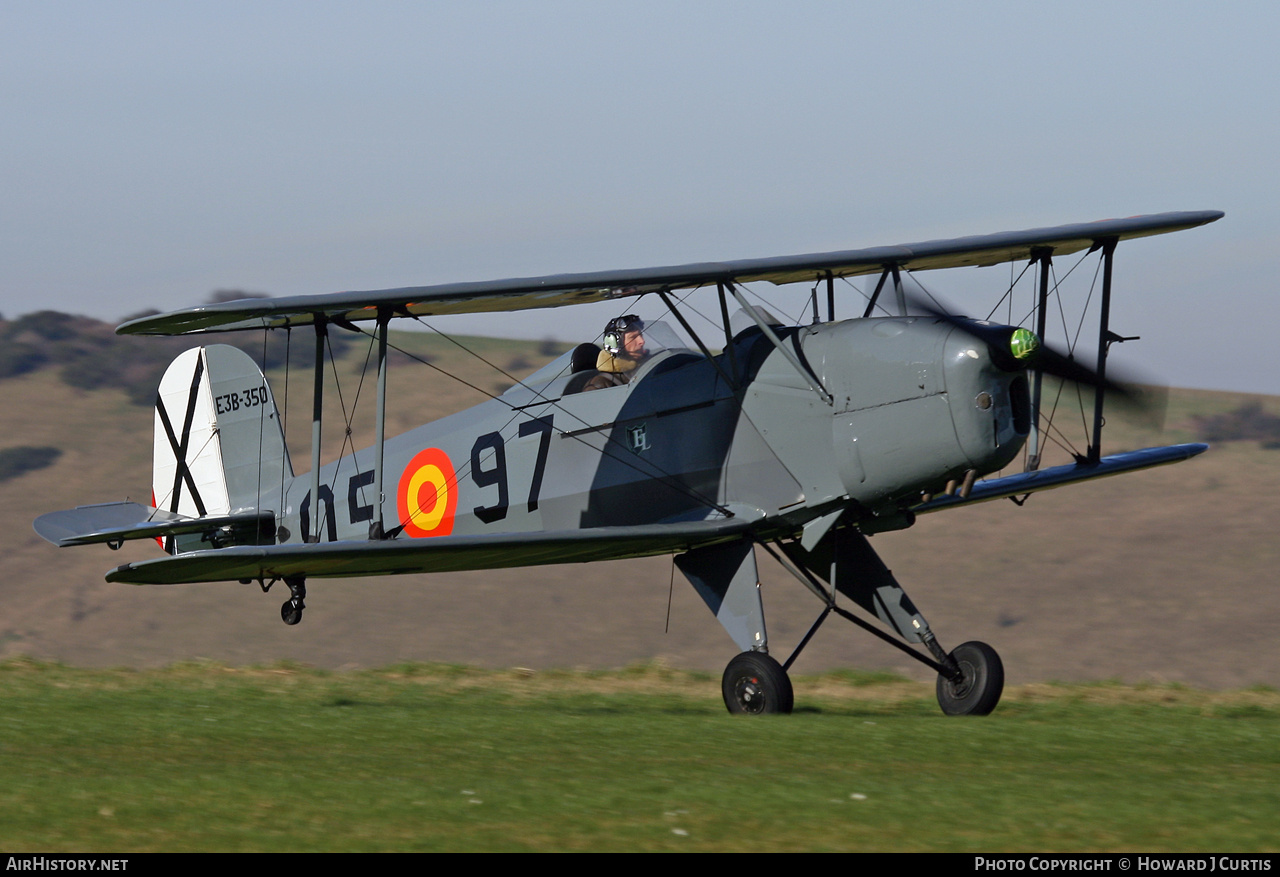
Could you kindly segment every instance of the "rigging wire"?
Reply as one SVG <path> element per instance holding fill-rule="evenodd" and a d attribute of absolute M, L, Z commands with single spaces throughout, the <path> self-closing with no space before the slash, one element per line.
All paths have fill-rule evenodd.
<path fill-rule="evenodd" d="M 864 290 L 860 289 L 846 276 L 840 276 L 839 279 L 860 295 L 865 302 L 871 302 L 871 296 Z M 893 316 L 878 299 L 875 307 L 883 312 L 885 316 Z"/>
<path fill-rule="evenodd" d="M 589 423 L 560 404 L 559 397 L 550 398 L 542 390 L 534 388 L 448 334 L 437 329 L 419 315 L 413 315 L 417 322 L 511 381 L 513 385 L 522 387 L 532 393 L 536 399 L 567 415 L 587 429 L 598 432 L 605 440 L 605 447 L 596 447 L 582 437 L 562 427 L 551 428 L 562 437 L 575 438 L 610 458 L 647 477 L 660 476 L 664 483 L 700 503 L 726 514 L 732 514 L 720 504 L 686 485 L 680 484 L 674 475 L 646 461 L 653 472 L 646 471 L 630 459 L 631 455 L 621 441 L 599 425 Z M 1059 316 L 1068 345 L 1069 355 L 1073 356 L 1083 329 L 1084 319 L 1096 287 L 1099 265 L 1074 333 L 1068 327 L 1061 294 L 1061 285 L 1079 266 L 1089 254 L 1085 253 L 1062 278 L 1055 277 L 1051 293 L 1057 301 Z M 345 432 L 342 451 L 350 444 L 355 453 L 351 426 L 356 412 L 365 374 L 368 370 L 375 336 L 363 328 L 351 327 L 370 337 L 370 344 L 361 373 L 351 411 L 347 412 L 331 344 L 329 344 L 329 356 L 345 422 Z M 511 408 L 512 414 L 498 430 L 499 434 L 506 431 L 528 405 L 517 406 L 449 371 L 394 344 L 388 344 L 391 348 L 413 360 L 422 364 L 493 400 L 502 402 Z M 1054 401 L 1047 416 L 1042 412 L 1043 434 L 1046 439 L 1074 456 L 1079 456 L 1072 443 L 1053 421 L 1066 384 L 1059 382 Z M 1010 282 L 1009 286 L 988 315 L 989 320 L 1002 303 L 1007 304 L 1009 324 L 1013 324 L 1014 290 L 1034 262 L 1032 259 Z M 688 290 L 677 303 L 714 327 L 718 323 L 690 303 L 691 297 L 706 286 L 699 286 Z M 746 284 L 739 284 L 738 288 L 744 291 L 756 301 L 765 306 L 778 306 Z M 459 470 L 450 486 L 455 486 L 471 468 L 473 461 L 468 460 Z M 917 286 L 937 307 L 941 305 L 927 287 L 917 280 Z M 851 282 L 848 277 L 842 275 L 841 280 L 867 301 L 867 294 Z M 628 451 L 624 458 L 611 452 L 609 445 L 615 445 Z M 1084 399 L 1077 385 L 1077 399 L 1083 419 L 1084 413 Z M 1038 305 L 1034 305 L 1021 323 L 1035 316 Z M 288 356 L 286 352 L 286 409 L 288 396 Z M 877 301 L 876 308 L 891 316 L 883 303 Z M 666 308 L 659 319 L 672 312 L 673 305 Z M 801 312 L 808 306 L 808 299 L 801 303 Z M 336 469 L 330 490 L 337 482 Z M 287 344 L 291 343 L 291 335 L 287 333 Z M 914 272 L 905 272 L 914 280 Z M 362 497 L 365 485 L 360 485 Z M 1085 435 L 1089 427 L 1085 422 Z M 562 370 L 556 377 L 564 376 Z"/>
<path fill-rule="evenodd" d="M 1021 323 L 1012 323 L 1013 293 L 1017 284 L 1037 260 L 1029 260 L 1017 277 L 1012 279 L 1006 291 L 991 309 L 985 319 L 990 321 L 1003 302 L 1008 301 L 1008 315 L 1009 325 L 1021 325 Z M 1022 323 L 1035 314 L 1035 306 L 1033 305 L 1031 313 L 1023 317 Z M 1013 263 L 1011 261 L 1011 275 Z"/>
<path fill-rule="evenodd" d="M 685 294 L 684 298 L 677 299 L 680 306 L 692 312 L 701 318 L 713 328 L 718 330 L 721 326 L 712 318 L 707 316 L 689 302 L 689 299 L 697 292 L 710 288 L 704 285 L 700 285 L 691 289 Z M 671 312 L 675 309 L 669 308 L 667 312 Z"/>
<path fill-rule="evenodd" d="M 633 456 L 620 440 L 596 424 L 589 423 L 559 404 L 559 398 L 549 398 L 539 390 L 531 387 L 446 333 L 437 330 L 419 316 L 414 316 L 415 320 L 515 383 L 533 393 L 542 401 L 581 423 L 583 427 L 599 431 L 605 441 L 603 448 L 594 446 L 582 436 L 559 427 L 552 427 L 553 431 L 566 438 L 572 438 L 646 477 L 661 476 L 662 483 L 699 503 L 728 516 L 733 515 L 726 507 L 691 487 L 680 482 L 677 476 L 652 463 L 645 461 L 652 471 L 647 471 L 627 457 Z M 482 394 L 511 408 L 513 413 L 504 425 L 503 430 L 518 418 L 523 406 L 517 406 L 495 394 L 481 388 L 458 376 L 389 342 L 388 346 L 400 353 Z M 465 473 L 470 471 L 471 460 L 460 467 L 449 487 L 455 486 Z M 610 444 L 626 449 L 628 456 L 621 456 L 611 451 Z M 371 333 L 358 326 L 357 331 L 372 337 Z"/>
<path fill-rule="evenodd" d="M 462 350 L 509 379 L 516 385 L 528 390 L 545 403 L 566 414 L 587 429 L 599 428 L 600 424 L 592 424 L 560 405 L 560 397 L 550 398 L 541 391 L 530 386 L 449 335 L 436 329 L 420 317 L 414 317 L 419 323 L 449 341 Z M 496 395 L 473 385 L 445 370 L 396 347 L 396 349 L 412 358 L 430 366 L 441 373 L 470 387 L 494 400 L 508 405 L 515 412 L 507 422 L 508 427 L 519 415 L 520 408 L 528 406 L 516 406 Z M 689 488 L 685 491 L 687 495 L 716 509 L 727 514 L 727 509 Z M 624 458 L 610 457 L 624 463 L 643 475 L 651 475 Z M 672 474 L 651 463 L 648 464 L 665 478 L 676 478 Z M 552 428 L 564 437 L 576 438 L 583 442 L 580 436 L 571 434 L 569 430 Z M 606 443 L 612 443 L 625 448 L 620 441 L 611 435 L 606 435 Z"/>
<path fill-rule="evenodd" d="M 740 283 L 735 283 L 735 288 L 754 298 L 763 306 L 779 307 L 777 303 L 769 300 L 748 284 Z M 781 314 L 789 321 L 786 325 L 802 326 L 803 322 L 804 311 L 809 307 L 809 301 L 806 297 L 801 303 L 799 317 L 795 317 L 785 311 Z"/>
<path fill-rule="evenodd" d="M 371 336 L 364 363 L 361 370 L 349 418 L 346 414 L 344 405 L 345 431 L 343 441 L 339 451 L 339 459 L 343 458 L 343 452 L 350 446 L 353 463 L 359 470 L 359 465 L 353 436 L 352 425 L 354 421 L 365 377 L 368 371 L 376 336 Z M 336 368 L 336 363 L 333 359 L 332 349 L 330 347 L 330 358 L 333 369 L 335 382 L 338 386 L 339 400 L 342 401 L 341 387 Z M 330 485 L 331 493 L 336 486 L 340 467 L 335 467 L 333 479 Z M 366 499 L 364 491 L 366 485 L 359 485 L 359 494 L 362 501 Z"/>
<path fill-rule="evenodd" d="M 366 354 L 365 365 L 361 372 L 360 381 L 350 414 L 348 415 L 343 394 L 341 381 L 336 368 L 336 360 L 332 348 L 331 334 L 327 332 L 323 335 L 333 376 L 334 385 L 338 395 L 344 421 L 345 433 L 340 448 L 338 458 L 339 465 L 343 457 L 343 452 L 350 442 L 353 447 L 353 463 L 358 468 L 358 462 L 355 457 L 351 426 L 358 401 L 360 385 L 362 386 L 364 374 L 367 370 L 369 354 Z M 319 534 L 324 523 L 323 504 L 320 495 L 313 498 L 315 513 L 315 524 L 314 533 Z M 342 466 L 335 464 L 332 480 L 327 486 L 332 497 Z M 331 504 L 329 513 L 333 513 Z"/>

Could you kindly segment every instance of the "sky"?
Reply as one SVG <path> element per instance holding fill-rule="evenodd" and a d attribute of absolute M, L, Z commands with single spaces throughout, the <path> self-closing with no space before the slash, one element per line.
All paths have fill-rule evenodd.
<path fill-rule="evenodd" d="M 1227 217 L 1204 228 L 1124 244 L 1117 253 L 1112 328 L 1141 338 L 1116 356 L 1169 385 L 1280 394 L 1280 304 L 1273 290 L 1280 233 L 1280 70 L 1274 62 L 1280 7 L 1265 3 L 1108 3 L 564 2 L 35 2 L 0 0 L 0 314 L 7 318 L 48 308 L 115 321 L 140 311 L 198 305 L 218 289 L 289 295 L 818 252 L 1177 210 L 1223 210 Z M 445 330 L 569 340 L 592 337 L 610 315 L 587 308 L 441 320 Z M 927 273 L 926 283 L 971 313 L 998 298 L 1010 278 L 1007 268 Z"/>

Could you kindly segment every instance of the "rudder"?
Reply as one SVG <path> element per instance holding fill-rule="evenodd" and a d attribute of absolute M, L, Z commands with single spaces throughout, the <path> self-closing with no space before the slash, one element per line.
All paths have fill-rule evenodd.
<path fill-rule="evenodd" d="M 195 518 L 250 510 L 275 509 L 278 518 L 282 489 L 293 476 L 277 409 L 266 378 L 250 356 L 230 345 L 211 345 L 182 352 L 167 368 L 157 392 L 153 465 L 153 506 Z"/>

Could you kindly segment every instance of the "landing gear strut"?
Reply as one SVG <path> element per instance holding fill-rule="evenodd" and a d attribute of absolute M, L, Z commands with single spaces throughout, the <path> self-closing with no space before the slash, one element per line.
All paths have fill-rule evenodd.
<path fill-rule="evenodd" d="M 306 594 L 305 579 L 301 577 L 283 579 L 289 588 L 291 595 L 290 599 L 283 603 L 281 607 L 281 617 L 286 625 L 297 625 L 301 620 L 303 611 L 305 607 L 305 598 Z"/>
<path fill-rule="evenodd" d="M 826 619 L 834 613 L 872 634 L 938 673 L 937 700 L 945 715 L 986 715 L 992 712 L 1003 694 L 1004 668 L 995 650 L 983 642 L 966 642 L 948 653 L 937 641 L 928 624 L 863 535 L 851 527 L 833 529 L 808 549 L 801 540 L 777 542 L 781 555 L 764 542 L 757 542 L 826 604 L 820 615 L 783 665 L 769 657 L 751 543 L 696 549 L 678 557 L 675 561 L 739 645 L 752 647 L 729 662 L 721 684 L 725 703 L 731 713 L 790 713 L 794 694 L 787 672 Z M 880 621 L 892 634 L 836 604 L 836 593 L 842 594 Z M 924 645 L 928 654 L 910 647 L 913 642 Z"/>
<path fill-rule="evenodd" d="M 743 652 L 729 663 L 722 680 L 722 693 L 729 712 L 737 714 L 791 713 L 793 706 L 793 690 L 787 672 L 828 616 L 836 614 L 879 638 L 938 673 L 937 699 L 946 715 L 987 715 L 999 704 L 1005 675 L 1000 657 L 986 643 L 966 642 L 949 653 L 940 645 L 926 621 L 862 533 L 848 526 L 832 529 L 807 548 L 803 537 L 787 542 L 777 541 L 781 555 L 767 544 L 746 538 L 714 546 L 697 548 L 677 556 L 674 561 Z M 781 665 L 766 652 L 768 644 L 754 553 L 756 545 L 766 550 L 826 605 L 791 656 Z M 836 604 L 836 593 L 843 594 L 893 632 L 888 632 Z M 922 643 L 928 655 L 910 646 Z"/>

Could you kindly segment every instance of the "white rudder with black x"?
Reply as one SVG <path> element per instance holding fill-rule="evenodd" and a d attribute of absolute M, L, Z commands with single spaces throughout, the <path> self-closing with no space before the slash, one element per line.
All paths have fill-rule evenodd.
<path fill-rule="evenodd" d="M 153 504 L 160 509 L 195 517 L 268 509 L 279 511 L 282 492 L 293 475 L 276 406 L 266 379 L 254 361 L 240 349 L 226 345 L 211 345 L 182 352 L 170 365 L 160 383 L 156 402 L 153 468 Z"/>

